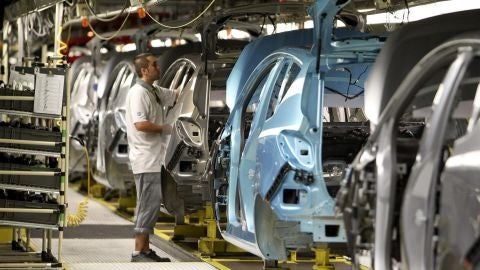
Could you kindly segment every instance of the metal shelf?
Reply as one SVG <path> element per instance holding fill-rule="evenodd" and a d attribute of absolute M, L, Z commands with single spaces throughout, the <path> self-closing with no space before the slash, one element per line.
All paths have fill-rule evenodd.
<path fill-rule="evenodd" d="M 23 222 L 12 221 L 4 220 L 0 220 L 0 225 L 7 226 L 19 227 L 26 228 L 34 228 L 47 229 L 58 230 L 59 227 L 57 223 L 57 225 L 51 225 L 35 223 Z"/>
<path fill-rule="evenodd" d="M 0 100 L 4 100 L 21 101 L 34 101 L 34 96 L 0 96 Z"/>
<path fill-rule="evenodd" d="M 8 110 L 0 109 L 0 114 L 9 114 L 13 115 L 24 116 L 40 118 L 53 119 L 57 120 L 61 120 L 62 118 L 61 116 L 55 115 L 49 115 L 36 113 L 19 111 L 12 110 Z"/>
<path fill-rule="evenodd" d="M 59 194 L 59 189 L 53 189 L 37 187 L 27 186 L 23 186 L 7 184 L 0 184 L 0 189 L 6 189 L 22 191 L 28 191 L 44 193 L 57 194 Z"/>
<path fill-rule="evenodd" d="M 32 75 L 41 80 L 36 80 L 35 93 L 42 98 L 38 100 L 30 93 L 20 93 L 16 95 L 14 89 L 7 89 L 0 96 L 0 101 L 5 104 L 0 110 L 0 115 L 26 117 L 53 120 L 59 128 L 59 132 L 46 132 L 42 130 L 34 130 L 10 127 L 0 130 L 2 134 L 0 141 L 0 152 L 34 155 L 59 158 L 57 167 L 55 171 L 41 168 L 36 169 L 34 165 L 12 164 L 7 164 L 0 169 L 0 176 L 5 184 L 0 183 L 0 188 L 25 192 L 34 192 L 46 194 L 51 194 L 56 198 L 57 204 L 53 203 L 41 209 L 37 209 L 37 204 L 33 204 L 34 209 L 30 209 L 23 201 L 6 204 L 0 210 L 2 217 L 0 221 L 0 226 L 15 227 L 14 232 L 21 228 L 37 228 L 47 230 L 42 238 L 42 250 L 51 249 L 53 238 L 52 230 L 58 230 L 58 249 L 57 258 L 51 257 L 61 264 L 61 249 L 64 236 L 60 226 L 66 226 L 67 221 L 64 210 L 67 206 L 65 186 L 68 182 L 69 160 L 69 109 L 70 97 L 69 80 L 67 80 L 67 68 L 57 68 L 49 66 L 36 68 L 26 67 L 14 67 L 12 72 Z M 46 102 L 44 98 L 45 91 L 54 91 L 62 101 L 54 106 L 40 106 Z M 19 267 L 46 268 L 53 265 L 48 263 L 31 263 L 27 261 L 18 261 L 22 264 L 9 264 L 7 268 Z M 60 87 L 53 89 L 48 89 L 48 83 L 58 83 Z M 6 216 L 4 212 L 14 213 Z M 4 264 L 0 264 L 0 270 L 3 269 Z M 27 243 L 31 237 L 27 234 Z"/>
<path fill-rule="evenodd" d="M 13 175 L 32 176 L 58 176 L 62 173 L 58 171 L 37 171 L 31 170 L 33 171 L 17 170 L 0 170 L 0 175 Z"/>
<path fill-rule="evenodd" d="M 50 214 L 58 212 L 58 210 L 56 209 L 46 209 L 28 208 L 20 208 L 15 207 L 11 208 L 0 208 L 0 213 L 29 213 L 46 214 Z"/>
<path fill-rule="evenodd" d="M 62 143 L 62 142 L 41 141 L 28 140 L 14 139 L 8 139 L 0 138 L 0 143 L 9 143 L 13 144 L 30 145 L 50 146 L 55 146 Z"/>
<path fill-rule="evenodd" d="M 9 153 L 23 154 L 30 155 L 39 155 L 53 157 L 61 157 L 61 153 L 57 152 L 41 151 L 36 150 L 20 149 L 16 148 L 0 147 L 0 152 Z"/>

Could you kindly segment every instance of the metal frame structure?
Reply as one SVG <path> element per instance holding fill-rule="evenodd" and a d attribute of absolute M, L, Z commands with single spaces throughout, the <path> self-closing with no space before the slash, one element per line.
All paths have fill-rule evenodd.
<path fill-rule="evenodd" d="M 49 115 L 32 112 L 18 110 L 2 110 L 0 113 L 5 115 L 26 117 L 28 119 L 34 118 L 39 119 L 46 118 L 60 123 L 61 142 L 42 142 L 31 140 L 1 139 L 0 143 L 6 143 L 18 145 L 30 146 L 35 145 L 50 146 L 61 146 L 61 150 L 57 152 L 53 151 L 28 151 L 30 155 L 39 155 L 47 157 L 55 157 L 58 161 L 58 172 L 50 172 L 7 170 L 0 170 L 0 175 L 39 176 L 59 176 L 59 189 L 39 188 L 14 184 L 0 184 L 0 188 L 8 190 L 12 190 L 50 194 L 56 196 L 58 209 L 40 209 L 8 207 L 0 208 L 0 213 L 58 214 L 58 219 L 56 224 L 47 224 L 31 222 L 24 222 L 5 219 L 0 219 L 0 225 L 9 226 L 13 228 L 13 244 L 19 247 L 22 240 L 20 232 L 21 227 L 27 229 L 25 250 L 29 248 L 30 236 L 28 229 L 38 228 L 43 230 L 41 257 L 43 262 L 23 262 L 20 267 L 61 267 L 62 255 L 62 250 L 63 230 L 67 225 L 66 219 L 67 213 L 67 188 L 69 173 L 68 161 L 69 155 L 69 110 L 70 94 L 67 90 L 69 82 L 66 77 L 66 69 L 54 67 L 54 62 L 59 58 L 49 58 L 49 67 L 45 68 L 35 68 L 35 72 L 47 73 L 51 74 L 54 73 L 63 76 L 64 80 L 63 98 L 60 115 Z M 59 230 L 57 258 L 52 255 L 52 230 Z M 4 152 L 18 154 L 23 154 L 28 150 L 23 149 L 19 149 L 14 146 L 0 149 Z M 0 268 L 10 268 L 19 267 L 19 263 L 1 263 Z M 17 96 L 0 96 L 0 100 L 19 100 Z M 30 97 L 27 101 L 34 101 Z"/>

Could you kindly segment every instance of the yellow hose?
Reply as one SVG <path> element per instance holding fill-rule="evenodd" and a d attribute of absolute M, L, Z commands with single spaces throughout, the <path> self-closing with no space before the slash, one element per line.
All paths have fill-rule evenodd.
<path fill-rule="evenodd" d="M 77 212 L 73 215 L 71 214 L 67 216 L 67 226 L 71 227 L 75 227 L 80 225 L 86 218 L 88 213 L 88 199 L 90 196 L 90 181 L 91 183 L 90 174 L 90 161 L 88 153 L 88 151 L 85 145 L 80 139 L 76 138 L 81 144 L 82 144 L 86 159 L 87 163 L 87 198 L 85 198 L 82 202 L 81 201 L 77 207 Z"/>
<path fill-rule="evenodd" d="M 61 25 L 59 28 L 59 32 L 57 37 L 56 38 L 57 40 L 60 44 L 59 48 L 58 48 L 56 53 L 63 56 L 62 50 L 64 50 L 68 49 L 68 44 L 67 44 L 61 40 L 62 30 L 63 32 L 63 28 Z"/>
<path fill-rule="evenodd" d="M 72 227 L 78 226 L 86 219 L 88 212 L 88 199 L 90 196 L 90 162 L 88 152 L 84 142 L 78 138 L 74 138 L 79 141 L 83 148 L 87 162 L 87 197 L 83 201 L 78 204 L 77 209 L 75 214 L 69 214 L 67 217 L 67 226 Z M 67 44 L 61 40 L 61 36 L 63 29 L 60 25 L 58 35 L 56 38 L 61 45 L 58 49 L 56 53 L 59 55 L 63 55 L 62 50 L 68 49 L 68 44 Z"/>

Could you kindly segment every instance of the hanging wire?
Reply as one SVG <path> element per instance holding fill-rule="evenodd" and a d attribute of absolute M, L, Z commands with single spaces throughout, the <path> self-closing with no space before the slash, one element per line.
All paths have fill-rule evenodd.
<path fill-rule="evenodd" d="M 56 41 L 58 41 L 60 45 L 56 52 L 57 54 L 58 55 L 67 56 L 61 52 L 64 51 L 68 51 L 69 47 L 67 43 L 70 39 L 71 36 L 72 24 L 70 24 L 68 29 L 68 33 L 65 41 L 62 40 L 63 26 L 59 26 L 59 31 L 58 36 L 55 37 Z M 67 20 L 70 18 L 72 11 L 73 8 L 75 8 L 74 3 L 75 5 L 76 0 L 72 0 L 69 4 L 66 0 L 65 3 L 67 3 L 70 7 L 71 8 L 65 7 L 63 15 L 63 20 Z M 64 60 L 59 60 L 60 63 Z M 53 22 L 52 25 L 53 27 Z"/>
<path fill-rule="evenodd" d="M 75 0 L 67 1 L 69 0 L 64 0 L 64 4 L 65 3 L 69 6 L 71 7 L 74 6 L 75 2 L 74 4 Z"/>
<path fill-rule="evenodd" d="M 102 18 L 100 17 L 96 14 L 88 1 L 89 0 L 84 0 L 85 3 L 88 9 L 93 16 L 98 20 L 104 22 L 111 22 L 119 18 L 125 11 L 128 6 L 129 0 L 125 0 L 125 3 L 122 10 L 121 9 L 120 13 L 110 18 Z"/>
<path fill-rule="evenodd" d="M 400 20 L 400 19 L 396 14 L 396 12 L 393 6 L 391 6 L 388 2 L 385 10 L 387 11 L 386 14 L 386 22 L 385 26 L 387 31 L 392 31 L 396 28 L 395 27 L 394 23 L 390 21 L 389 13 L 392 17 L 392 19 Z M 401 24 L 403 24 L 404 20 L 405 13 L 403 13 L 401 20 Z"/>
<path fill-rule="evenodd" d="M 266 17 L 267 16 L 266 13 L 263 17 L 263 22 L 261 26 L 260 33 L 257 35 L 261 36 L 263 33 L 264 25 L 265 27 Z"/>
<path fill-rule="evenodd" d="M 367 71 L 369 67 L 369 65 L 365 65 L 365 67 L 363 71 L 361 72 L 353 83 L 352 85 L 358 86 L 358 83 L 360 79 Z"/>
<path fill-rule="evenodd" d="M 184 24 L 177 26 L 172 26 L 166 25 L 160 22 L 153 17 L 147 10 L 143 2 L 140 2 L 143 0 L 137 0 L 137 1 L 143 8 L 148 16 L 156 23 L 165 28 L 176 29 L 185 27 L 191 24 L 197 20 L 212 6 L 215 1 L 216 0 L 212 0 L 208 6 L 197 16 L 192 20 Z"/>
<path fill-rule="evenodd" d="M 364 91 L 363 87 L 357 86 L 358 87 L 361 89 L 362 89 L 362 91 L 352 96 L 348 96 L 342 93 L 341 92 L 329 87 L 325 86 L 325 90 L 326 89 L 343 97 L 347 100 L 355 99 L 356 98 L 364 93 Z"/>
<path fill-rule="evenodd" d="M 268 15 L 268 17 L 274 28 L 272 34 L 275 34 L 277 30 L 277 26 L 276 21 L 272 16 Z"/>
<path fill-rule="evenodd" d="M 349 73 L 348 85 L 346 95 L 346 97 L 350 96 L 349 95 L 351 85 L 353 85 L 352 82 L 352 73 L 350 69 L 346 67 L 343 67 L 342 69 L 347 72 Z M 347 101 L 347 97 L 345 100 L 346 101 Z"/>
<path fill-rule="evenodd" d="M 384 25 L 386 30 L 389 32 L 393 31 L 394 28 L 393 23 L 390 22 L 390 19 L 388 11 L 386 14 L 385 12 L 385 23 Z"/>
<path fill-rule="evenodd" d="M 130 15 L 129 11 L 123 22 L 119 28 L 112 36 L 108 37 L 103 36 L 97 33 L 93 28 L 90 23 L 88 25 L 90 29 L 94 34 L 97 37 L 102 40 L 103 40 L 107 41 L 112 39 L 118 35 L 121 30 L 122 30 L 126 23 Z"/>
<path fill-rule="evenodd" d="M 26 15 L 24 18 L 23 23 L 25 26 L 27 32 L 31 32 L 38 37 L 43 37 L 49 34 L 50 34 L 50 30 L 54 25 L 54 24 L 48 15 L 50 13 L 46 13 L 44 17 L 41 13 L 37 11 L 37 12 L 30 14 Z M 38 29 L 34 29 L 36 25 L 38 25 Z"/>
<path fill-rule="evenodd" d="M 40 22 L 38 24 L 39 27 L 38 30 L 33 27 L 35 25 L 33 21 L 34 21 L 34 17 L 35 17 L 37 13 L 32 13 L 34 14 L 28 14 L 28 15 L 24 17 L 24 24 L 26 28 L 26 32 L 31 32 L 37 36 L 37 37 L 41 37 L 45 36 L 45 34 L 43 30 L 44 29 Z"/>
<path fill-rule="evenodd" d="M 329 87 L 325 86 L 326 89 L 331 91 L 344 97 L 345 98 L 345 102 L 350 99 L 353 99 L 357 97 L 362 94 L 363 94 L 365 88 L 359 85 L 358 84 L 361 78 L 367 71 L 369 67 L 369 65 L 365 65 L 365 66 L 362 72 L 357 76 L 355 80 L 352 81 L 353 75 L 352 71 L 348 68 L 347 67 L 343 67 L 336 70 L 348 72 L 349 76 L 348 82 L 348 86 L 346 94 L 344 94 L 336 90 Z M 352 96 L 351 97 L 350 92 L 351 86 L 354 86 L 362 90 L 362 91 Z"/>
<path fill-rule="evenodd" d="M 408 0 L 404 0 L 405 7 L 407 10 L 407 23 L 409 22 L 410 10 L 408 2 Z M 403 16 L 402 18 L 402 24 L 403 22 Z M 402 15 L 405 15 L 405 11 L 404 14 Z"/>

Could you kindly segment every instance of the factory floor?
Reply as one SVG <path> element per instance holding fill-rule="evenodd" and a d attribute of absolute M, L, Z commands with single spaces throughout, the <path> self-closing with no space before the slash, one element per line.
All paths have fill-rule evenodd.
<path fill-rule="evenodd" d="M 225 270 L 232 269 L 239 270 L 246 269 L 251 270 L 264 269 L 262 260 L 248 253 L 225 253 L 208 256 L 198 252 L 198 236 L 188 235 L 179 239 L 178 235 L 174 235 L 176 230 L 174 222 L 158 222 L 155 234 L 151 238 L 151 247 L 159 256 L 171 258 L 171 263 L 131 263 L 130 258 L 134 247 L 133 232 L 133 224 L 130 217 L 116 213 L 115 207 L 99 199 L 90 199 L 88 205 L 88 216 L 79 227 L 67 227 L 64 232 L 60 259 L 58 255 L 58 241 L 53 241 L 51 249 L 54 256 L 59 259 L 63 268 L 69 270 L 88 270 L 92 269 L 117 270 L 130 269 L 134 270 L 147 269 L 168 269 L 205 270 L 216 269 Z M 30 246 L 33 251 L 28 253 L 11 251 L 10 244 L 0 245 L 0 270 L 2 269 L 2 263 L 13 263 L 26 261 L 26 255 L 31 263 L 41 261 L 39 254 L 34 252 L 42 249 L 41 230 L 31 230 Z M 280 263 L 277 268 L 296 270 L 313 268 L 314 262 L 313 257 L 294 261 Z M 85 199 L 84 195 L 70 188 L 68 192 L 69 213 L 75 213 L 77 205 Z M 336 270 L 350 269 L 348 262 L 340 257 L 336 259 L 332 257 L 331 261 Z M 52 267 L 32 268 L 34 269 L 59 269 Z M 185 230 L 189 232 L 198 227 L 193 226 Z M 58 232 L 54 232 L 53 236 L 55 240 L 58 236 Z M 17 269 L 26 269 L 22 267 Z"/>

